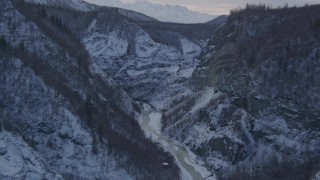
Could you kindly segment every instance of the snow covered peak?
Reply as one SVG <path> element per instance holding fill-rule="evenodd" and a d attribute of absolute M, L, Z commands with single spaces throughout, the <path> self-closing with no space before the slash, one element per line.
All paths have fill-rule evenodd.
<path fill-rule="evenodd" d="M 103 1 L 97 0 L 86 0 L 87 2 L 94 3 L 100 5 L 102 5 L 114 7 L 118 7 L 135 11 L 140 12 L 147 15 L 155 18 L 161 21 L 169 22 L 186 23 L 201 23 L 206 22 L 213 19 L 218 16 L 207 14 L 201 13 L 194 11 L 192 11 L 183 6 L 177 5 L 166 5 L 156 4 L 145 1 L 139 0 L 132 3 L 123 3 L 122 1 L 118 0 L 106 0 L 102 2 Z"/>
<path fill-rule="evenodd" d="M 90 3 L 96 4 L 102 6 L 117 7 L 123 7 L 125 5 L 122 1 L 118 0 L 84 0 Z"/>
<path fill-rule="evenodd" d="M 47 5 L 63 7 L 74 9 L 82 11 L 88 11 L 93 10 L 95 6 L 86 2 L 82 0 L 26 0 L 26 2 L 34 3 L 38 3 Z"/>

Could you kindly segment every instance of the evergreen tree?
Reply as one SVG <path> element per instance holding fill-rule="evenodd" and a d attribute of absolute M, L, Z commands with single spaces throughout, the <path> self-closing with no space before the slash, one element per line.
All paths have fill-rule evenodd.
<path fill-rule="evenodd" d="M 108 155 L 111 155 L 112 153 L 112 145 L 110 141 L 109 140 L 108 147 Z"/>
<path fill-rule="evenodd" d="M 101 124 L 98 128 L 98 133 L 100 142 L 103 142 L 103 128 Z"/>
<path fill-rule="evenodd" d="M 19 44 L 19 49 L 22 51 L 26 50 L 25 49 L 24 44 L 25 43 L 21 42 Z"/>
<path fill-rule="evenodd" d="M 315 28 L 319 28 L 320 26 L 320 18 L 317 18 L 315 21 Z"/>
<path fill-rule="evenodd" d="M 44 7 L 42 7 L 41 12 L 41 16 L 44 18 L 46 18 L 47 14 L 46 15 L 46 11 Z"/>
<path fill-rule="evenodd" d="M 86 99 L 85 106 L 85 112 L 88 124 L 90 127 L 92 120 L 92 111 L 91 96 L 89 95 L 88 94 Z"/>
<path fill-rule="evenodd" d="M 97 144 L 96 137 L 93 137 L 92 144 L 92 149 L 91 150 L 93 154 L 97 154 L 98 153 L 98 149 Z"/>
<path fill-rule="evenodd" d="M 1 36 L 0 39 L 0 48 L 2 49 L 6 49 L 7 45 L 8 45 L 5 38 L 3 37 L 5 36 Z"/>

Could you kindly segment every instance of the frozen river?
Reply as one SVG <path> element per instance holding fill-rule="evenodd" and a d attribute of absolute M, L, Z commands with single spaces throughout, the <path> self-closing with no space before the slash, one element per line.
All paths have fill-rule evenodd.
<path fill-rule="evenodd" d="M 196 161 L 195 155 L 184 146 L 172 140 L 161 134 L 161 113 L 154 110 L 147 104 L 143 104 L 143 112 L 140 121 L 140 125 L 144 131 L 147 136 L 152 138 L 152 140 L 159 143 L 163 146 L 165 150 L 171 153 L 175 158 L 178 165 L 181 170 L 182 179 L 202 180 L 203 179 L 211 180 L 216 179 L 214 175 L 203 166 L 202 167 L 203 162 Z M 167 162 L 163 162 L 165 166 Z"/>

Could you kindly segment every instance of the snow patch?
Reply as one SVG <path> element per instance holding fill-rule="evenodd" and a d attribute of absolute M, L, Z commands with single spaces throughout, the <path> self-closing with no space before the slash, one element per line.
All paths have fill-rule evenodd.
<path fill-rule="evenodd" d="M 85 44 L 86 48 L 92 57 L 103 57 L 105 58 L 116 57 L 124 55 L 127 51 L 128 45 L 128 40 L 123 37 L 119 36 L 120 33 L 116 31 L 113 31 L 107 35 L 96 32 L 91 34 L 83 39 L 83 43 Z M 93 28 L 92 26 L 91 29 Z"/>
<path fill-rule="evenodd" d="M 201 50 L 201 48 L 196 44 L 185 38 L 182 38 L 180 39 L 181 43 L 184 56 L 185 55 L 191 55 L 198 54 Z"/>
<path fill-rule="evenodd" d="M 212 99 L 214 99 L 222 95 L 222 93 L 221 92 L 215 93 L 215 92 L 214 88 L 207 88 L 200 98 L 198 99 L 197 99 L 196 103 L 190 112 L 193 113 L 208 105 Z"/>
<path fill-rule="evenodd" d="M 153 128 L 160 134 L 161 134 L 161 126 L 162 128 L 161 120 L 162 114 L 157 112 L 153 112 L 149 114 L 150 120 L 149 125 Z"/>
<path fill-rule="evenodd" d="M 139 57 L 148 57 L 150 56 L 158 50 L 159 50 L 160 46 L 160 45 L 156 43 L 152 40 L 148 34 L 141 30 L 140 30 L 139 34 L 138 32 L 135 39 L 136 45 L 136 52 Z"/>
<path fill-rule="evenodd" d="M 187 69 L 181 70 L 179 71 L 178 74 L 179 77 L 191 78 L 192 75 L 196 67 L 192 67 Z"/>

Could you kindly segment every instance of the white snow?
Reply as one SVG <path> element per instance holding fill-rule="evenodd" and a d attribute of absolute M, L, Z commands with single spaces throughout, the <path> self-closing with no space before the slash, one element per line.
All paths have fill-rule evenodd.
<path fill-rule="evenodd" d="M 241 115 L 241 121 L 240 119 L 241 127 L 242 131 L 251 144 L 253 144 L 255 142 L 253 137 L 251 133 L 249 132 L 248 127 L 247 127 L 249 123 L 247 121 L 247 115 L 246 111 L 242 110 L 240 111 Z"/>
<path fill-rule="evenodd" d="M 181 43 L 184 56 L 185 55 L 189 55 L 193 56 L 191 55 L 197 54 L 201 51 L 201 47 L 198 45 L 185 38 L 181 38 Z"/>
<path fill-rule="evenodd" d="M 137 70 L 128 69 L 127 71 L 126 69 L 127 74 L 132 77 L 138 76 L 143 74 L 147 71 L 145 70 L 139 70 L 141 71 Z"/>
<path fill-rule="evenodd" d="M 290 131 L 286 122 L 282 117 L 278 117 L 274 115 L 269 115 L 271 116 L 266 116 L 258 120 L 255 124 L 256 124 L 254 128 L 255 131 L 259 131 L 270 132 L 271 130 L 274 131 L 279 132 L 283 132 L 287 133 Z"/>
<path fill-rule="evenodd" d="M 319 172 L 315 174 L 315 176 L 311 179 L 314 180 L 320 180 L 320 170 Z"/>
<path fill-rule="evenodd" d="M 137 26 L 130 30 L 131 34 L 127 35 L 119 30 L 114 30 L 109 32 L 108 24 L 105 29 L 97 28 L 97 24 L 101 24 L 101 20 L 97 18 L 89 25 L 88 32 L 82 40 L 84 43 L 95 64 L 103 71 L 125 87 L 130 89 L 132 98 L 146 100 L 158 109 L 162 109 L 165 103 L 173 97 L 190 91 L 189 87 L 186 85 L 187 79 L 191 77 L 199 61 L 195 57 L 199 55 L 201 47 L 194 42 L 181 35 L 179 39 L 181 42 L 183 54 L 180 48 L 173 46 L 154 42 L 149 35 L 149 34 Z M 130 42 L 131 53 L 126 53 Z M 141 87 L 146 87 L 142 92 Z"/>
<path fill-rule="evenodd" d="M 134 178 L 130 177 L 130 176 L 127 172 L 120 168 L 121 169 L 115 169 L 112 171 L 108 173 L 108 179 L 117 180 L 134 180 Z"/>
<path fill-rule="evenodd" d="M 7 179 L 22 179 L 25 174 L 25 179 L 41 179 L 41 177 L 45 176 L 50 179 L 63 179 L 61 175 L 48 169 L 47 168 L 43 159 L 40 158 L 39 154 L 35 153 L 22 139 L 22 138 L 15 135 L 4 130 L 0 130 L 0 177 Z"/>
<path fill-rule="evenodd" d="M 158 50 L 159 50 L 160 46 L 160 45 L 154 42 L 149 36 L 149 35 L 144 32 L 145 31 L 140 30 L 140 32 L 138 32 L 135 39 L 136 45 L 136 52 L 139 57 L 148 57 L 150 56 Z"/>
<path fill-rule="evenodd" d="M 0 179 L 59 179 L 63 179 L 58 173 L 68 173 L 73 174 L 80 178 L 85 177 L 91 179 L 98 178 L 100 179 L 107 178 L 112 175 L 111 169 L 119 169 L 118 175 L 119 179 L 130 179 L 130 177 L 123 168 L 119 167 L 115 162 L 123 160 L 119 157 L 107 156 L 101 153 L 95 155 L 91 153 L 92 149 L 92 135 L 79 118 L 69 108 L 68 101 L 52 88 L 48 87 L 41 78 L 19 59 L 5 59 L 1 56 L 0 65 L 1 69 L 0 78 L 2 82 L 0 85 L 1 92 L 0 96 L 1 102 L 10 105 L 2 110 L 0 121 L 1 123 L 3 117 L 13 124 L 20 128 L 18 134 L 23 135 L 24 139 L 16 135 L 0 130 Z M 4 4 L 9 6 L 7 7 L 0 6 L 1 11 L 0 32 L 13 46 L 18 46 L 19 42 L 24 42 L 27 51 L 34 52 L 44 59 L 58 71 L 62 71 L 68 74 L 66 77 L 70 81 L 69 85 L 73 88 L 77 83 L 73 77 L 68 76 L 70 72 L 64 71 L 65 66 L 58 61 L 61 59 L 66 63 L 70 60 L 68 55 L 63 56 L 66 53 L 40 31 L 35 24 L 25 18 L 5 1 Z M 93 64 L 89 69 L 104 77 L 104 81 L 110 81 L 97 65 Z M 12 31 L 9 25 L 11 23 L 16 24 L 16 28 Z M 108 167 L 104 166 L 105 162 L 109 163 Z M 103 147 L 104 152 L 107 149 Z M 119 99 L 123 99 L 122 95 Z"/>
<path fill-rule="evenodd" d="M 120 36 L 119 37 L 119 32 L 115 31 L 111 31 L 107 36 L 103 34 L 97 32 L 95 33 L 91 33 L 91 36 L 89 36 L 83 39 L 83 41 L 86 46 L 86 48 L 93 57 L 105 57 L 103 58 L 117 57 L 123 55 L 127 52 L 128 45 L 128 41 L 124 38 Z M 90 29 L 92 30 L 94 26 L 95 25 L 91 24 Z"/>
<path fill-rule="evenodd" d="M 147 70 L 138 70 L 130 69 L 126 70 L 127 74 L 132 77 L 138 76 L 148 73 L 156 73 L 167 72 L 172 74 L 176 74 L 179 68 L 178 66 L 170 66 L 172 67 L 157 68 L 159 67 L 155 68 L 151 68 Z"/>
<path fill-rule="evenodd" d="M 179 71 L 178 74 L 180 77 L 190 78 L 192 75 L 196 67 L 192 67 L 187 69 L 181 70 Z"/>
<path fill-rule="evenodd" d="M 96 31 L 96 25 L 97 21 L 95 18 L 91 23 L 88 28 L 88 32 L 90 33 L 94 32 L 95 29 Z"/>
<path fill-rule="evenodd" d="M 207 88 L 204 92 L 201 97 L 197 99 L 196 104 L 195 104 L 190 112 L 192 113 L 198 110 L 199 110 L 204 107 L 209 103 L 210 103 L 210 101 L 222 95 L 222 93 L 221 92 L 215 93 L 215 92 L 214 88 Z"/>

